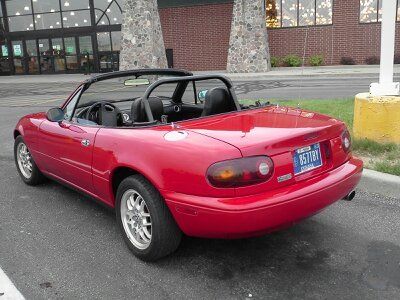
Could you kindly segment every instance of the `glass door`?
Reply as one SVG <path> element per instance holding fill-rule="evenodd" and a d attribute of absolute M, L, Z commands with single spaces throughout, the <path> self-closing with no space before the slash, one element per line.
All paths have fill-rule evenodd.
<path fill-rule="evenodd" d="M 64 38 L 65 49 L 66 67 L 67 72 L 74 72 L 74 73 L 79 70 L 78 58 L 77 54 L 76 39 L 75 37 L 68 37 Z"/>
<path fill-rule="evenodd" d="M 23 46 L 23 42 L 21 41 L 12 41 L 13 58 L 14 66 L 14 73 L 17 74 L 25 74 L 25 60 Z"/>
<path fill-rule="evenodd" d="M 40 39 L 39 38 L 38 43 L 40 58 L 40 67 L 41 73 L 47 74 L 50 73 L 54 73 L 54 59 L 52 54 L 53 52 L 51 48 L 50 49 L 50 44 L 49 39 Z"/>
<path fill-rule="evenodd" d="M 10 56 L 10 52 L 6 43 L 6 42 L 1 40 L 0 43 L 0 75 L 10 75 L 11 73 L 11 67 L 10 65 L 11 61 Z"/>
<path fill-rule="evenodd" d="M 29 74 L 38 74 L 39 72 L 39 61 L 38 54 L 37 41 L 35 40 L 26 40 L 27 61 L 27 69 Z"/>
<path fill-rule="evenodd" d="M 52 53 L 54 61 L 54 70 L 56 73 L 65 72 L 66 68 L 65 54 L 63 40 L 62 38 L 54 38 L 51 40 L 52 44 Z"/>
<path fill-rule="evenodd" d="M 97 34 L 98 54 L 99 66 L 99 71 L 102 72 L 108 72 L 112 70 L 112 55 L 111 39 L 110 32 L 100 32 L 98 33 Z"/>
<path fill-rule="evenodd" d="M 94 70 L 94 64 L 93 51 L 92 40 L 91 36 L 82 36 L 80 37 L 79 38 L 79 54 L 80 68 L 81 72 L 85 73 L 86 74 L 92 73 Z"/>

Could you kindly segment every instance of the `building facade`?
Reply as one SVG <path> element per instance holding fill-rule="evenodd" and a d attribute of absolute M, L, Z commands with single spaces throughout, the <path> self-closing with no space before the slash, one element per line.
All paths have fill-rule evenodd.
<path fill-rule="evenodd" d="M 119 58 L 122 18 L 125 0 L 0 0 L 0 75 L 94 72 L 105 72 L 119 69 Z M 262 9 L 265 13 L 271 57 L 280 57 L 292 54 L 307 58 L 316 55 L 323 55 L 325 64 L 339 64 L 345 58 L 353 60 L 356 64 L 364 64 L 369 59 L 379 56 L 380 46 L 380 24 L 382 0 L 266 0 Z M 226 70 L 232 18 L 233 0 L 158 0 L 159 11 L 165 47 L 169 66 L 192 70 Z M 400 0 L 398 0 L 398 22 L 396 36 L 396 51 L 400 52 Z"/>

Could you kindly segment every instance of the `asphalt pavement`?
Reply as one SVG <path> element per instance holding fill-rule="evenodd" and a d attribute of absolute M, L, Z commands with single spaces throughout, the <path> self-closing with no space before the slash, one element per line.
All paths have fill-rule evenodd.
<path fill-rule="evenodd" d="M 17 82 L 0 85 L 0 266 L 21 293 L 27 299 L 196 299 L 400 299 L 400 199 L 385 197 L 359 189 L 353 202 L 340 201 L 313 217 L 300 223 L 289 229 L 258 238 L 239 240 L 216 240 L 185 238 L 176 253 L 156 263 L 145 263 L 135 258 L 126 247 L 117 226 L 113 212 L 100 206 L 84 196 L 53 182 L 49 182 L 37 187 L 26 186 L 19 178 L 13 160 L 13 144 L 12 131 L 19 117 L 31 112 L 41 111 L 60 104 L 75 85 L 75 82 L 22 84 Z M 370 78 L 348 80 L 337 78 L 327 80 L 306 78 L 301 81 L 297 80 L 260 81 L 260 90 L 250 92 L 248 82 L 237 82 L 239 94 L 249 99 L 267 95 L 272 98 L 289 99 L 294 97 L 305 98 L 320 98 L 323 94 L 331 98 L 351 97 L 358 92 L 365 91 L 371 82 Z"/>
<path fill-rule="evenodd" d="M 349 98 L 353 97 L 358 93 L 368 91 L 370 83 L 378 81 L 377 75 L 366 74 L 361 76 L 343 77 L 334 76 L 330 77 L 300 77 L 286 78 L 281 76 L 270 79 L 239 78 L 233 77 L 235 89 L 238 99 L 296 100 L 307 99 L 332 99 Z M 58 105 L 63 102 L 66 98 L 80 82 L 87 78 L 87 76 L 62 77 L 60 74 L 60 81 L 54 76 L 42 76 L 21 77 L 15 76 L 11 79 L 4 77 L 0 79 L 0 107 L 50 107 Z"/>

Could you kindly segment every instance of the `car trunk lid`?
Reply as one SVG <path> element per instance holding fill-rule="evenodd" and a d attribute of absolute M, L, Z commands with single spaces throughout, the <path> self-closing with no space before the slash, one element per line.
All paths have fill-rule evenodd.
<path fill-rule="evenodd" d="M 336 165 L 343 163 L 347 158 L 347 154 L 341 150 L 341 134 L 345 129 L 344 123 L 330 117 L 312 112 L 299 109 L 275 106 L 270 106 L 262 108 L 249 110 L 206 118 L 182 122 L 181 126 L 187 130 L 202 134 L 228 143 L 238 148 L 244 157 L 259 155 L 268 155 L 274 160 L 274 175 L 268 182 L 268 189 L 283 186 L 315 176 L 331 169 Z M 296 150 L 316 144 L 320 147 L 322 166 L 299 174 L 295 174 L 294 163 L 294 157 Z M 237 189 L 239 194 L 241 190 L 245 191 L 261 192 L 267 187 L 260 184 L 256 186 Z"/>

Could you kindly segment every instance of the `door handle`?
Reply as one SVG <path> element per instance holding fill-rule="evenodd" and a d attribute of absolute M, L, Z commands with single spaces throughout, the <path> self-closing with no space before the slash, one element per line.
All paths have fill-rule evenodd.
<path fill-rule="evenodd" d="M 81 142 L 82 145 L 86 147 L 88 147 L 90 145 L 90 141 L 87 139 L 83 139 Z"/>

